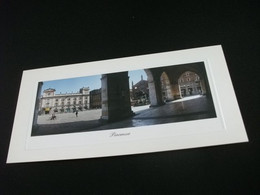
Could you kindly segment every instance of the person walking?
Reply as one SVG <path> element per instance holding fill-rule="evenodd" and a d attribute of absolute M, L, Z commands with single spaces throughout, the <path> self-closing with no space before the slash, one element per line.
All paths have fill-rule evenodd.
<path fill-rule="evenodd" d="M 76 117 L 78 117 L 78 110 L 76 110 L 75 115 L 76 113 Z"/>
<path fill-rule="evenodd" d="M 54 110 L 51 110 L 51 116 L 50 120 L 52 120 L 56 119 L 56 116 Z"/>

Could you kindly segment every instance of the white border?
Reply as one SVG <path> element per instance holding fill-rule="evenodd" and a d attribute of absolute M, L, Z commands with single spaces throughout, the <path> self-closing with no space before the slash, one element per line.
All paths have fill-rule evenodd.
<path fill-rule="evenodd" d="M 225 144 L 243 142 L 249 141 L 247 137 L 234 92 L 221 46 L 214 46 L 154 54 L 85 63 L 24 71 L 22 78 L 12 134 L 7 161 L 7 163 L 60 160 L 111 156 L 142 153 L 182 149 Z M 164 66 L 192 63 L 204 61 L 217 115 L 216 118 L 149 126 L 111 130 L 79 133 L 30 137 L 38 82 L 43 81 L 94 75 Z M 122 133 L 130 133 L 130 136 L 110 137 L 111 133 L 115 131 Z"/>

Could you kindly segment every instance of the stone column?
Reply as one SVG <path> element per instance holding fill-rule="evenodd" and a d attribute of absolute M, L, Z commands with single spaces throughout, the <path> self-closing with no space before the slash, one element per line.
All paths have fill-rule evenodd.
<path fill-rule="evenodd" d="M 174 83 L 172 86 L 172 90 L 174 95 L 174 100 L 182 98 L 179 85 L 178 83 Z"/>
<path fill-rule="evenodd" d="M 206 93 L 207 93 L 205 84 L 204 79 L 201 79 L 200 81 L 201 91 L 202 95 L 206 95 Z"/>
<path fill-rule="evenodd" d="M 161 86 L 160 77 L 149 81 L 148 83 L 149 91 L 150 102 L 152 107 L 155 106 L 159 106 L 164 104 L 163 100 L 162 99 L 162 93 Z"/>
<path fill-rule="evenodd" d="M 149 94 L 149 98 L 151 106 L 155 106 L 157 105 L 157 101 L 156 92 L 154 81 L 152 80 L 153 81 L 148 81 Z"/>
<path fill-rule="evenodd" d="M 33 121 L 33 126 L 37 125 L 37 121 L 40 109 L 41 109 L 40 105 L 41 101 L 40 103 L 41 99 L 41 92 L 43 84 L 43 82 L 39 82 L 38 85 L 36 98 L 35 107 Z"/>
<path fill-rule="evenodd" d="M 102 75 L 101 82 L 101 97 L 102 105 L 101 103 L 102 109 L 102 114 L 101 119 L 106 120 L 108 120 L 108 92 L 107 87 L 108 89 L 107 82 L 107 75 L 103 74 L 105 75 Z"/>
<path fill-rule="evenodd" d="M 104 75 L 102 75 L 102 114 L 101 119 L 111 122 L 112 121 L 118 121 L 125 118 L 132 116 L 130 97 L 129 82 L 128 72 L 123 72 L 119 73 L 116 73 Z"/>
<path fill-rule="evenodd" d="M 174 99 L 174 95 L 173 97 L 174 94 L 172 90 L 172 86 L 170 83 L 167 87 L 166 85 L 167 97 L 169 101 L 175 100 Z"/>

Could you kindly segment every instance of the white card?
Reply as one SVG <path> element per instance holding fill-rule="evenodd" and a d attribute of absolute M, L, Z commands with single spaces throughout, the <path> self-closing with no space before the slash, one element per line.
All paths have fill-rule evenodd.
<path fill-rule="evenodd" d="M 76 159 L 124 155 L 201 147 L 243 142 L 247 142 L 248 140 L 235 95 L 221 46 L 206 47 L 116 59 L 29 70 L 23 72 L 21 84 L 12 133 L 8 156 L 7 163 Z M 101 96 L 101 100 L 94 99 Z"/>

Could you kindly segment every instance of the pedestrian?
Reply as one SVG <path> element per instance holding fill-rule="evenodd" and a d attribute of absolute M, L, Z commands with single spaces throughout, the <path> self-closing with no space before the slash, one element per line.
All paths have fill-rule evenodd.
<path fill-rule="evenodd" d="M 76 113 L 76 117 L 78 117 L 78 110 L 76 110 L 75 115 Z"/>
<path fill-rule="evenodd" d="M 56 119 L 56 116 L 54 110 L 51 110 L 51 116 L 50 120 L 52 120 Z"/>

